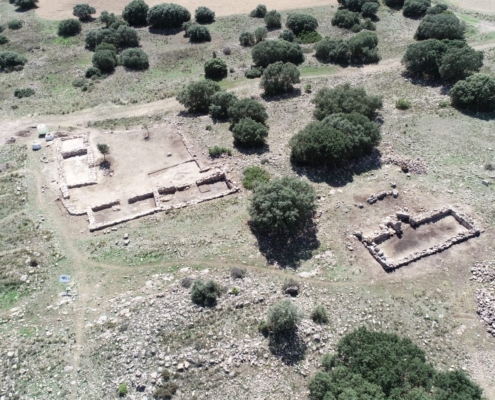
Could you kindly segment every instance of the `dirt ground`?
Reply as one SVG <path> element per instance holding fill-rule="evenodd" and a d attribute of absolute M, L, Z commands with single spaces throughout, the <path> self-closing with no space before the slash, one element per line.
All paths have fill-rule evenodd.
<path fill-rule="evenodd" d="M 480 12 L 485 13 L 495 13 L 495 1 L 491 0 L 451 0 L 450 2 L 455 5 L 467 10 Z"/>
<path fill-rule="evenodd" d="M 259 0 L 252 0 L 244 1 L 240 3 L 236 2 L 232 3 L 224 0 L 211 0 L 207 1 L 197 0 L 181 0 L 175 2 L 185 7 L 192 13 L 200 6 L 205 6 L 210 8 L 215 12 L 217 16 L 221 16 L 248 13 L 252 10 L 259 4 Z M 37 14 L 44 19 L 53 20 L 60 20 L 72 17 L 72 10 L 75 5 L 81 3 L 77 0 L 61 0 L 55 2 L 51 0 L 40 0 L 38 5 Z M 268 9 L 285 10 L 313 7 L 313 6 L 336 5 L 338 4 L 336 0 L 289 0 L 285 1 L 275 0 L 264 2 Z M 97 9 L 97 16 L 101 11 L 106 10 L 117 14 L 121 14 L 123 9 L 129 2 L 129 0 L 93 0 L 89 4 Z M 150 7 L 164 2 L 161 0 L 150 0 L 146 2 Z"/>

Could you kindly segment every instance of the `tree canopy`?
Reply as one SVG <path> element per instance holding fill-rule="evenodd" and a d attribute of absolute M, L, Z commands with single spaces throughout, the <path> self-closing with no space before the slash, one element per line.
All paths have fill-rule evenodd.
<path fill-rule="evenodd" d="M 459 20 L 452 12 L 444 12 L 439 14 L 428 14 L 421 22 L 415 34 L 414 38 L 418 40 L 434 39 L 443 40 L 441 39 L 459 40 L 463 40 L 466 28 L 464 23 Z"/>
<path fill-rule="evenodd" d="M 427 11 L 431 5 L 431 0 L 405 0 L 403 8 L 403 15 L 410 18 L 416 18 L 424 16 Z"/>
<path fill-rule="evenodd" d="M 262 124 L 265 124 L 268 117 L 265 107 L 260 103 L 252 99 L 244 98 L 233 103 L 233 105 L 229 107 L 228 112 L 229 117 L 232 124 L 233 125 L 237 124 L 241 119 L 245 118 L 249 118 L 253 120 Z"/>
<path fill-rule="evenodd" d="M 142 0 L 133 0 L 123 9 L 122 16 L 130 25 L 134 26 L 147 25 L 147 15 L 149 10 L 149 6 Z"/>
<path fill-rule="evenodd" d="M 450 95 L 453 106 L 463 109 L 478 111 L 495 111 L 495 78 L 489 75 L 483 74 L 478 74 L 470 76 L 465 80 L 458 81 L 451 90 Z"/>
<path fill-rule="evenodd" d="M 379 6 L 379 0 L 338 0 L 338 2 L 341 6 L 343 8 L 347 9 L 351 11 L 360 12 L 362 12 L 365 5 L 371 3 L 371 4 L 375 4 Z"/>
<path fill-rule="evenodd" d="M 293 89 L 293 84 L 300 82 L 300 75 L 299 71 L 295 65 L 291 63 L 284 63 L 279 61 L 268 66 L 263 72 L 263 73 L 260 85 L 265 91 L 266 95 L 274 95 L 282 93 L 287 93 Z"/>
<path fill-rule="evenodd" d="M 190 21 L 191 15 L 187 9 L 177 4 L 171 3 L 164 3 L 152 7 L 148 10 L 147 17 L 147 23 L 154 28 L 167 29 L 181 27 L 183 23 Z"/>
<path fill-rule="evenodd" d="M 316 30 L 318 26 L 318 21 L 313 16 L 305 14 L 290 14 L 287 19 L 286 23 L 286 27 L 293 31 L 296 36 L 303 32 L 311 32 Z"/>
<path fill-rule="evenodd" d="M 187 85 L 177 96 L 177 100 L 188 109 L 189 112 L 196 113 L 208 113 L 211 97 L 217 92 L 221 90 L 220 86 L 216 82 L 209 80 L 202 80 L 204 81 L 193 82 Z"/>
<path fill-rule="evenodd" d="M 271 40 L 269 41 L 263 41 L 254 46 L 251 53 L 254 62 L 257 66 L 266 67 L 269 65 L 278 61 L 286 62 L 290 62 L 296 65 L 298 65 L 304 62 L 304 56 L 301 47 L 294 43 L 289 42 L 285 40 Z"/>

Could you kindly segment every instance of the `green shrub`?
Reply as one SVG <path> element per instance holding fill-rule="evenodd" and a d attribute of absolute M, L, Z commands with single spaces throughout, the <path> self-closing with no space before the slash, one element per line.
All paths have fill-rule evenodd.
<path fill-rule="evenodd" d="M 267 12 L 264 17 L 264 21 L 268 29 L 277 29 L 281 28 L 282 24 L 281 22 L 282 18 L 280 12 L 279 14 L 276 10 L 272 10 L 268 12 Z"/>
<path fill-rule="evenodd" d="M 237 267 L 233 267 L 231 270 L 231 277 L 234 279 L 244 279 L 244 278 L 246 274 L 246 270 L 242 268 Z"/>
<path fill-rule="evenodd" d="M 226 62 L 220 59 L 216 58 L 206 62 L 204 66 L 205 76 L 207 79 L 220 80 L 226 77 L 228 72 Z"/>
<path fill-rule="evenodd" d="M 90 30 L 86 35 L 85 41 L 87 49 L 94 51 L 99 44 L 104 43 L 108 43 L 116 45 L 119 45 L 120 39 L 117 34 L 115 30 L 111 29 L 96 29 L 94 30 Z"/>
<path fill-rule="evenodd" d="M 17 98 L 22 98 L 34 96 L 35 92 L 32 88 L 24 88 L 22 89 L 15 89 L 14 94 L 14 96 Z"/>
<path fill-rule="evenodd" d="M 424 16 L 431 5 L 431 0 L 405 0 L 403 8 L 403 15 L 410 18 L 416 18 Z"/>
<path fill-rule="evenodd" d="M 109 43 L 103 42 L 104 43 L 100 43 L 97 47 L 96 45 L 95 52 L 96 52 L 104 50 L 109 50 L 113 52 L 115 54 L 117 54 L 117 49 L 115 46 L 115 45 Z"/>
<path fill-rule="evenodd" d="M 360 28 L 364 30 L 375 31 L 376 31 L 376 27 L 375 23 L 370 20 L 372 19 L 366 18 L 365 20 L 360 23 Z"/>
<path fill-rule="evenodd" d="M 329 322 L 328 316 L 326 310 L 322 305 L 317 305 L 311 314 L 311 318 L 315 323 L 320 324 L 325 324 Z"/>
<path fill-rule="evenodd" d="M 0 25 L 0 33 L 4 32 L 5 28 L 3 25 Z"/>
<path fill-rule="evenodd" d="M 306 84 L 305 87 L 305 92 L 307 93 L 311 93 L 312 89 L 312 85 L 310 84 Z"/>
<path fill-rule="evenodd" d="M 105 24 L 106 28 L 109 28 L 112 24 L 116 22 L 116 17 L 114 13 L 110 13 L 107 11 L 102 11 L 99 18 L 100 22 Z"/>
<path fill-rule="evenodd" d="M 482 51 L 476 51 L 472 48 L 468 46 L 457 48 L 454 47 L 449 49 L 442 58 L 441 65 L 439 69 L 440 76 L 444 79 L 454 81 L 460 80 L 465 78 L 480 70 L 483 64 L 484 55 Z"/>
<path fill-rule="evenodd" d="M 441 102 L 440 100 L 439 107 L 444 108 L 448 107 L 451 104 L 448 101 L 444 100 L 442 100 Z"/>
<path fill-rule="evenodd" d="M 294 33 L 290 30 L 286 30 L 288 29 L 281 31 L 279 38 L 286 41 L 291 42 L 293 42 L 295 37 Z"/>
<path fill-rule="evenodd" d="M 404 0 L 384 0 L 385 5 L 391 8 L 400 9 L 404 6 Z"/>
<path fill-rule="evenodd" d="M 246 71 L 245 72 L 245 76 L 247 79 L 251 79 L 260 78 L 263 74 L 263 68 L 259 67 L 253 67 Z"/>
<path fill-rule="evenodd" d="M 212 158 L 217 158 L 225 154 L 229 156 L 233 155 L 232 154 L 232 150 L 228 148 L 217 146 L 213 146 L 215 147 L 211 147 L 208 149 L 209 155 Z"/>
<path fill-rule="evenodd" d="M 95 77 L 93 76 L 99 77 L 101 76 L 101 72 L 98 68 L 91 66 L 93 67 L 90 67 L 86 70 L 85 77 L 89 79 L 90 78 Z"/>
<path fill-rule="evenodd" d="M 396 102 L 396 108 L 400 110 L 407 110 L 411 108 L 412 106 L 412 104 L 409 100 L 400 98 Z"/>
<path fill-rule="evenodd" d="M 308 385 L 310 393 L 309 399 L 314 400 L 334 400 L 335 397 L 326 396 L 327 393 L 331 391 L 333 384 L 328 373 L 326 372 L 318 371 L 315 375 L 310 381 Z"/>
<path fill-rule="evenodd" d="M 232 131 L 234 139 L 234 144 L 238 146 L 245 147 L 258 147 L 264 145 L 265 139 L 268 135 L 268 128 L 261 123 L 257 122 L 252 119 L 248 117 L 249 118 L 244 118 L 239 121 L 233 126 Z"/>
<path fill-rule="evenodd" d="M 221 90 L 220 86 L 216 82 L 209 80 L 204 80 L 202 81 L 194 82 L 187 85 L 177 96 L 177 100 L 188 109 L 189 112 L 194 113 L 208 113 L 210 104 L 210 100 L 213 95 Z"/>
<path fill-rule="evenodd" d="M 72 86 L 76 88 L 81 88 L 85 86 L 86 84 L 86 80 L 84 79 L 76 79 L 72 82 Z"/>
<path fill-rule="evenodd" d="M 8 22 L 8 28 L 11 30 L 18 30 L 22 28 L 23 24 L 23 22 L 17 19 L 13 19 Z"/>
<path fill-rule="evenodd" d="M 232 93 L 223 91 L 220 91 L 213 94 L 210 99 L 209 113 L 212 118 L 219 119 L 224 119 L 228 118 L 228 109 L 238 100 L 236 95 Z"/>
<path fill-rule="evenodd" d="M 455 15 L 449 12 L 447 13 L 428 15 L 422 20 L 415 34 L 414 38 L 418 40 L 434 39 L 443 40 L 441 39 L 460 40 L 464 40 L 465 24 L 458 19 Z"/>
<path fill-rule="evenodd" d="M 96 13 L 96 9 L 87 4 L 77 4 L 73 9 L 73 15 L 77 17 L 82 21 L 86 21 L 91 19 L 92 15 Z"/>
<path fill-rule="evenodd" d="M 194 23 L 190 25 L 189 25 L 186 30 L 186 37 L 189 37 L 191 42 L 194 43 L 208 42 L 211 41 L 211 35 L 208 29 L 204 26 Z"/>
<path fill-rule="evenodd" d="M 202 306 L 206 306 L 210 307 L 215 305 L 218 297 L 221 295 L 221 288 L 215 281 L 211 280 L 204 282 L 200 280 L 196 280 L 193 285 L 191 291 L 191 298 L 193 302 L 197 304 Z"/>
<path fill-rule="evenodd" d="M 122 18 L 126 21 L 132 26 L 143 26 L 147 24 L 147 15 L 149 10 L 149 6 L 142 0 L 132 0 L 124 9 L 122 13 Z"/>
<path fill-rule="evenodd" d="M 322 120 L 326 117 L 333 114 L 342 113 L 350 114 L 351 113 L 358 113 L 364 115 L 369 118 L 373 118 L 377 110 L 383 107 L 381 98 L 367 95 L 365 89 L 361 87 L 353 88 L 348 83 L 334 87 L 333 89 L 328 88 L 324 88 L 318 91 L 313 101 L 316 107 L 314 114 L 318 120 Z"/>
<path fill-rule="evenodd" d="M 264 70 L 260 85 L 264 90 L 266 95 L 273 95 L 290 92 L 293 88 L 293 84 L 300 83 L 300 75 L 299 71 L 295 65 L 291 63 L 276 62 L 276 63 L 271 64 Z"/>
<path fill-rule="evenodd" d="M 117 19 L 111 24 L 109 28 L 114 30 L 117 31 L 120 26 L 124 26 L 129 27 L 129 23 L 123 20 Z"/>
<path fill-rule="evenodd" d="M 257 27 L 254 32 L 255 42 L 258 43 L 259 43 L 266 39 L 268 32 L 266 28 L 264 27 Z"/>
<path fill-rule="evenodd" d="M 305 44 L 317 43 L 318 42 L 322 40 L 322 39 L 321 35 L 317 32 L 316 31 L 308 32 L 302 31 L 304 32 L 299 33 L 298 37 L 300 41 L 300 43 Z"/>
<path fill-rule="evenodd" d="M 303 31 L 308 32 L 314 31 L 318 28 L 318 23 L 316 19 L 312 16 L 304 14 L 290 14 L 287 20 L 286 25 L 287 28 L 293 31 L 296 36 Z"/>
<path fill-rule="evenodd" d="M 27 59 L 17 53 L 10 51 L 4 51 L 0 53 L 0 69 L 4 71 L 9 72 L 22 66 L 27 62 Z"/>
<path fill-rule="evenodd" d="M 294 43 L 291 43 L 284 40 L 272 40 L 259 43 L 253 48 L 251 52 L 253 60 L 256 66 L 266 67 L 269 65 L 278 61 L 286 62 L 290 62 L 296 65 L 298 65 L 304 62 L 304 55 L 300 46 Z"/>
<path fill-rule="evenodd" d="M 82 27 L 80 21 L 76 19 L 68 19 L 60 22 L 58 28 L 58 35 L 64 37 L 74 36 L 79 34 L 81 31 Z"/>
<path fill-rule="evenodd" d="M 213 23 L 215 19 L 215 12 L 214 12 L 210 9 L 206 7 L 198 7 L 195 12 L 195 19 L 198 23 L 202 23 L 204 24 L 209 23 Z"/>
<path fill-rule="evenodd" d="M 379 127 L 363 115 L 355 113 L 350 114 L 336 114 L 328 116 L 322 121 L 312 122 L 295 135 L 290 139 L 291 155 L 292 162 L 300 165 L 321 166 L 319 165 L 337 166 L 348 160 L 357 158 L 370 152 L 379 142 L 381 137 Z"/>
<path fill-rule="evenodd" d="M 307 227 L 316 209 L 315 200 L 315 194 L 313 188 L 305 181 L 293 177 L 275 178 L 267 183 L 255 185 L 252 197 L 250 201 L 249 212 L 252 224 L 258 230 L 265 233 L 273 235 L 282 236 L 300 232 Z"/>
<path fill-rule="evenodd" d="M 116 55 L 113 51 L 109 50 L 101 50 L 94 53 L 92 60 L 93 66 L 104 72 L 112 72 L 117 65 L 117 59 Z"/>
<path fill-rule="evenodd" d="M 351 63 L 360 64 L 377 63 L 380 59 L 380 57 L 377 50 L 378 40 L 376 33 L 369 31 L 364 31 L 359 33 L 348 39 L 347 43 L 349 46 L 351 54 L 351 58 L 350 59 Z"/>
<path fill-rule="evenodd" d="M 121 56 L 121 62 L 123 66 L 129 69 L 136 70 L 144 70 L 149 68 L 149 62 L 148 55 L 141 49 L 137 49 L 131 48 L 133 49 L 128 49 L 124 50 Z"/>
<path fill-rule="evenodd" d="M 254 190 L 255 185 L 267 183 L 270 179 L 270 176 L 267 171 L 262 168 L 257 166 L 252 166 L 254 167 L 249 167 L 245 168 L 243 172 L 244 177 L 242 180 L 243 187 L 249 190 Z"/>
<path fill-rule="evenodd" d="M 331 21 L 332 26 L 337 26 L 341 28 L 347 29 L 351 29 L 354 25 L 359 24 L 360 20 L 360 13 L 354 12 L 344 9 L 339 9 L 335 14 Z"/>
<path fill-rule="evenodd" d="M 379 0 L 338 0 L 338 2 L 342 8 L 348 9 L 348 10 L 356 12 L 362 12 L 365 5 L 370 3 L 374 4 L 379 5 Z"/>
<path fill-rule="evenodd" d="M 14 0 L 13 3 L 14 5 L 18 7 L 22 10 L 27 10 L 35 7 L 38 2 L 38 0 Z"/>
<path fill-rule="evenodd" d="M 265 5 L 259 4 L 255 9 L 250 12 L 250 17 L 257 18 L 264 18 L 267 12 L 267 9 Z"/>
<path fill-rule="evenodd" d="M 362 12 L 363 17 L 374 17 L 378 11 L 380 6 L 379 5 L 378 3 L 371 2 L 367 2 L 365 3 L 364 3 L 361 10 Z"/>
<path fill-rule="evenodd" d="M 163 383 L 169 382 L 171 377 L 169 370 L 165 369 L 163 369 L 161 373 L 161 378 Z M 183 280 L 185 279 L 189 279 L 190 281 L 190 278 L 183 278 Z M 181 285 L 185 287 L 187 286 Z M 190 284 L 189 286 L 186 287 L 190 287 Z"/>
<path fill-rule="evenodd" d="M 254 45 L 255 43 L 255 37 L 253 33 L 249 32 L 244 32 L 240 34 L 239 40 L 240 44 L 245 47 L 249 47 Z"/>
<path fill-rule="evenodd" d="M 249 118 L 264 125 L 268 117 L 265 107 L 260 103 L 256 101 L 251 99 L 246 98 L 237 101 L 228 109 L 228 113 L 230 120 L 233 125 L 237 124 L 240 120 L 245 118 Z"/>
<path fill-rule="evenodd" d="M 345 40 L 326 37 L 315 45 L 315 54 L 316 58 L 323 61 L 327 61 L 340 64 L 346 64 L 350 63 L 351 55 L 351 51 L 349 46 Z"/>
<path fill-rule="evenodd" d="M 1 34 L 0 35 L 0 45 L 1 45 L 5 44 L 9 42 L 9 40 L 5 35 Z"/>
<path fill-rule="evenodd" d="M 268 311 L 267 318 L 267 322 L 271 331 L 277 334 L 289 332 L 295 329 L 297 325 L 300 321 L 302 317 L 300 313 L 290 300 L 285 300 L 277 303 L 272 306 Z"/>
<path fill-rule="evenodd" d="M 120 25 L 116 31 L 116 33 L 119 47 L 139 47 L 140 39 L 137 32 L 134 28 L 124 25 Z"/>
<path fill-rule="evenodd" d="M 453 106 L 458 108 L 479 111 L 495 111 L 495 79 L 491 76 L 483 74 L 477 74 L 469 77 L 456 83 L 450 92 L 451 101 Z"/>
<path fill-rule="evenodd" d="M 166 382 L 163 386 L 157 389 L 153 394 L 153 398 L 157 400 L 170 400 L 174 396 L 178 389 L 178 385 L 176 383 L 172 382 Z"/>
<path fill-rule="evenodd" d="M 128 388 L 126 383 L 120 383 L 117 391 L 119 396 L 122 397 L 126 396 L 128 393 Z"/>
<path fill-rule="evenodd" d="M 448 5 L 444 4 L 438 4 L 432 7 L 431 7 L 427 10 L 427 14 L 429 15 L 440 14 L 448 10 Z"/>
<path fill-rule="evenodd" d="M 270 328 L 268 324 L 265 320 L 263 320 L 259 322 L 258 326 L 258 330 L 262 335 L 267 336 L 268 336 L 270 332 Z"/>
<path fill-rule="evenodd" d="M 171 3 L 164 3 L 152 7 L 148 10 L 147 19 L 147 23 L 154 28 L 168 29 L 181 27 L 184 23 L 190 21 L 191 15 L 187 9 L 177 4 Z"/>

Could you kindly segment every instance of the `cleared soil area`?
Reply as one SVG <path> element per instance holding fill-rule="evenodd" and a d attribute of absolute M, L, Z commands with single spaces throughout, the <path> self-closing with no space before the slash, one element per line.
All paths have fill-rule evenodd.
<path fill-rule="evenodd" d="M 403 225 L 403 232 L 402 237 L 394 236 L 380 245 L 380 247 L 388 257 L 397 260 L 413 253 L 419 251 L 441 244 L 453 236 L 467 230 L 463 226 L 458 223 L 453 216 L 448 216 L 436 222 L 422 225 L 417 228 L 413 228 L 409 225 Z"/>
<path fill-rule="evenodd" d="M 259 4 L 259 0 L 250 0 L 239 3 L 235 2 L 233 3 L 223 0 L 211 0 L 207 1 L 193 0 L 181 0 L 175 2 L 185 7 L 192 13 L 200 6 L 205 6 L 214 10 L 217 16 L 221 16 L 248 13 L 252 10 Z M 74 6 L 81 2 L 78 0 L 64 0 L 55 2 L 50 0 L 40 0 L 38 8 L 36 12 L 41 17 L 48 20 L 60 20 L 73 17 L 72 12 Z M 275 0 L 264 3 L 268 9 L 286 10 L 311 7 L 315 6 L 338 5 L 337 1 L 333 0 L 312 0 L 308 1 L 302 0 L 289 0 L 285 1 Z M 128 0 L 93 0 L 89 4 L 97 9 L 98 16 L 101 11 L 106 10 L 117 14 L 121 14 L 126 5 L 131 1 Z M 164 2 L 161 0 L 150 0 L 146 2 L 150 7 Z"/>
<path fill-rule="evenodd" d="M 87 154 L 82 156 L 77 156 L 68 158 L 63 161 L 63 166 L 66 176 L 66 180 L 68 185 L 72 185 L 88 181 L 89 174 L 89 170 Z"/>
<path fill-rule="evenodd" d="M 495 13 L 495 2 L 492 0 L 454 0 L 450 2 L 455 5 L 465 9 L 485 13 Z"/>

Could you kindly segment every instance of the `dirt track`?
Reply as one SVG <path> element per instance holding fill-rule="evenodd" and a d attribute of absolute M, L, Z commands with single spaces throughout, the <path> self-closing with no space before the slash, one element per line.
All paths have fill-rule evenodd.
<path fill-rule="evenodd" d="M 495 0 L 450 0 L 453 4 L 459 7 L 467 10 L 480 12 L 485 13 L 495 13 Z"/>
<path fill-rule="evenodd" d="M 219 16 L 248 13 L 252 10 L 260 3 L 259 0 L 249 0 L 241 2 L 228 2 L 224 0 L 210 0 L 206 1 L 198 0 L 179 0 L 174 2 L 185 7 L 192 13 L 198 6 L 205 6 L 211 8 Z M 72 17 L 72 8 L 81 1 L 77 0 L 39 0 L 37 14 L 44 19 L 53 20 L 60 20 Z M 338 5 L 336 0 L 272 0 L 268 2 L 264 2 L 268 9 L 285 10 L 304 8 L 315 6 L 324 6 L 333 4 Z M 89 4 L 97 9 L 98 16 L 101 11 L 106 10 L 117 14 L 121 14 L 123 9 L 131 0 L 90 0 Z M 151 6 L 164 3 L 164 0 L 147 0 L 147 4 Z"/>

